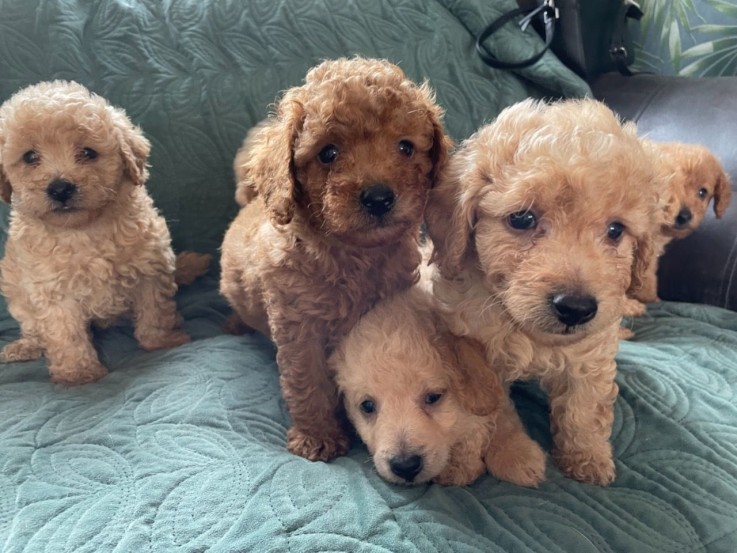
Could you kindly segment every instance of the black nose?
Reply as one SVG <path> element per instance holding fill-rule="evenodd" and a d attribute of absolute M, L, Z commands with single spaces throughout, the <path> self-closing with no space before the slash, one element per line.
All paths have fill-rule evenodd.
<path fill-rule="evenodd" d="M 692 219 L 693 215 L 691 211 L 687 208 L 681 209 L 676 217 L 675 222 L 677 227 L 681 227 L 685 225 Z"/>
<path fill-rule="evenodd" d="M 74 194 L 76 190 L 76 185 L 60 178 L 50 183 L 46 191 L 48 196 L 53 200 L 62 204 L 65 204 Z"/>
<path fill-rule="evenodd" d="M 550 300 L 554 311 L 559 321 L 567 326 L 573 326 L 583 324 L 593 319 L 597 312 L 597 299 L 588 295 L 562 294 L 558 294 L 553 296 Z"/>
<path fill-rule="evenodd" d="M 397 476 L 409 482 L 413 481 L 422 469 L 423 463 L 423 458 L 419 455 L 414 454 L 412 455 L 402 455 L 396 456 L 390 459 L 390 467 L 392 472 Z"/>
<path fill-rule="evenodd" d="M 359 198 L 362 208 L 369 214 L 375 217 L 381 217 L 387 214 L 393 208 L 395 201 L 395 195 L 392 189 L 386 185 L 382 184 L 374 184 L 363 189 L 360 193 Z"/>

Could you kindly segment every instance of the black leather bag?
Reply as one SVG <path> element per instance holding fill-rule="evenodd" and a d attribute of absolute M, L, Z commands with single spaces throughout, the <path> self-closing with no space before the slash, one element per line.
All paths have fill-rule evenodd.
<path fill-rule="evenodd" d="M 588 81 L 605 72 L 616 71 L 630 76 L 629 66 L 634 60 L 634 51 L 627 27 L 628 20 L 639 20 L 642 15 L 639 5 L 633 0 L 518 0 L 519 8 L 508 12 L 489 24 L 477 38 L 476 49 L 482 60 L 489 66 L 500 69 L 519 69 L 536 63 L 549 48 L 570 68 Z M 485 44 L 486 39 L 503 26 L 515 22 L 524 30 L 531 26 L 544 38 L 545 44 L 537 54 L 525 60 L 500 60 Z"/>

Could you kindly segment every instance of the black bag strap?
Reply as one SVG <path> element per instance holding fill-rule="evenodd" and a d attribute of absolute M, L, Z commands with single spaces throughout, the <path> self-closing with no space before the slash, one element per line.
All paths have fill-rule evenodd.
<path fill-rule="evenodd" d="M 626 47 L 626 27 L 628 18 L 632 18 L 639 21 L 642 17 L 643 13 L 639 5 L 634 0 L 623 0 L 618 10 L 615 22 L 615 26 L 610 44 L 609 53 L 620 74 L 627 76 L 631 76 L 634 74 L 628 66 L 628 60 L 629 53 Z"/>
<path fill-rule="evenodd" d="M 476 49 L 482 61 L 493 68 L 502 69 L 518 69 L 527 67 L 537 62 L 549 48 L 553 40 L 555 28 L 555 21 L 560 17 L 554 0 L 545 0 L 542 4 L 534 8 L 518 8 L 502 15 L 485 28 L 476 40 Z M 544 23 L 545 44 L 543 49 L 528 59 L 516 62 L 508 62 L 500 60 L 485 48 L 483 42 L 507 23 L 520 15 L 525 15 L 518 23 L 520 29 L 524 32 L 534 17 L 541 15 Z"/>

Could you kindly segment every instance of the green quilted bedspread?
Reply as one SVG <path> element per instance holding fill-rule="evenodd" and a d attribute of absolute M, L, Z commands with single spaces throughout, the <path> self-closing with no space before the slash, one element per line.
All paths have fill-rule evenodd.
<path fill-rule="evenodd" d="M 128 325 L 95 333 L 101 357 L 112 373 L 96 384 L 70 389 L 50 384 L 43 362 L 0 365 L 0 551 L 7 552 L 480 552 L 736 552 L 737 543 L 737 314 L 717 309 L 676 304 L 659 304 L 636 324 L 637 340 L 622 343 L 613 441 L 619 478 L 607 490 L 570 481 L 549 464 L 547 481 L 537 490 L 520 488 L 486 476 L 466 488 L 399 487 L 385 483 L 375 474 L 364 447 L 357 442 L 348 455 L 328 464 L 308 462 L 285 451 L 287 414 L 280 398 L 273 346 L 258 336 L 233 337 L 220 332 L 228 308 L 218 294 L 216 274 L 179 293 L 179 305 L 194 342 L 173 350 L 148 354 L 138 349 Z M 234 213 L 232 159 L 247 129 L 263 117 L 280 90 L 300 82 L 307 69 L 323 58 L 357 54 L 386 57 L 400 64 L 413 79 L 429 79 L 446 111 L 446 124 L 452 136 L 462 139 L 509 104 L 529 96 L 583 96 L 589 89 L 549 54 L 533 67 L 515 73 L 494 71 L 481 64 L 473 51 L 473 37 L 488 21 L 515 5 L 513 1 L 462 0 L 148 0 L 0 0 L 0 103 L 21 86 L 53 78 L 75 79 L 123 107 L 153 142 L 150 191 L 171 226 L 175 247 L 215 252 Z M 533 437 L 550 447 L 546 399 L 533 384 L 514 388 L 514 397 Z M 540 38 L 507 28 L 488 43 L 498 55 L 524 57 L 540 47 Z M 17 326 L 0 303 L 0 346 L 18 336 Z"/>

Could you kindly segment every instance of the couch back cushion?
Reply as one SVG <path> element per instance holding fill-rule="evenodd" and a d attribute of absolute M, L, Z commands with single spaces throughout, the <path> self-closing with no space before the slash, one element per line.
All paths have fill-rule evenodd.
<path fill-rule="evenodd" d="M 429 79 L 446 111 L 446 126 L 455 138 L 465 137 L 507 105 L 528 96 L 582 95 L 589 89 L 551 55 L 523 74 L 490 70 L 475 55 L 473 33 L 504 10 L 514 8 L 514 2 L 395 0 L 358 0 L 306 2 L 302 0 L 234 0 L 202 1 L 118 0 L 45 2 L 24 0 L 4 0 L 0 6 L 0 103 L 21 87 L 43 80 L 60 79 L 76 80 L 125 109 L 152 142 L 150 191 L 170 225 L 175 247 L 217 252 L 225 229 L 235 213 L 232 159 L 248 129 L 264 117 L 282 90 L 300 83 L 308 69 L 323 59 L 357 54 L 387 58 L 400 65 L 412 79 Z M 489 44 L 521 56 L 540 47 L 540 37 L 509 27 Z"/>

